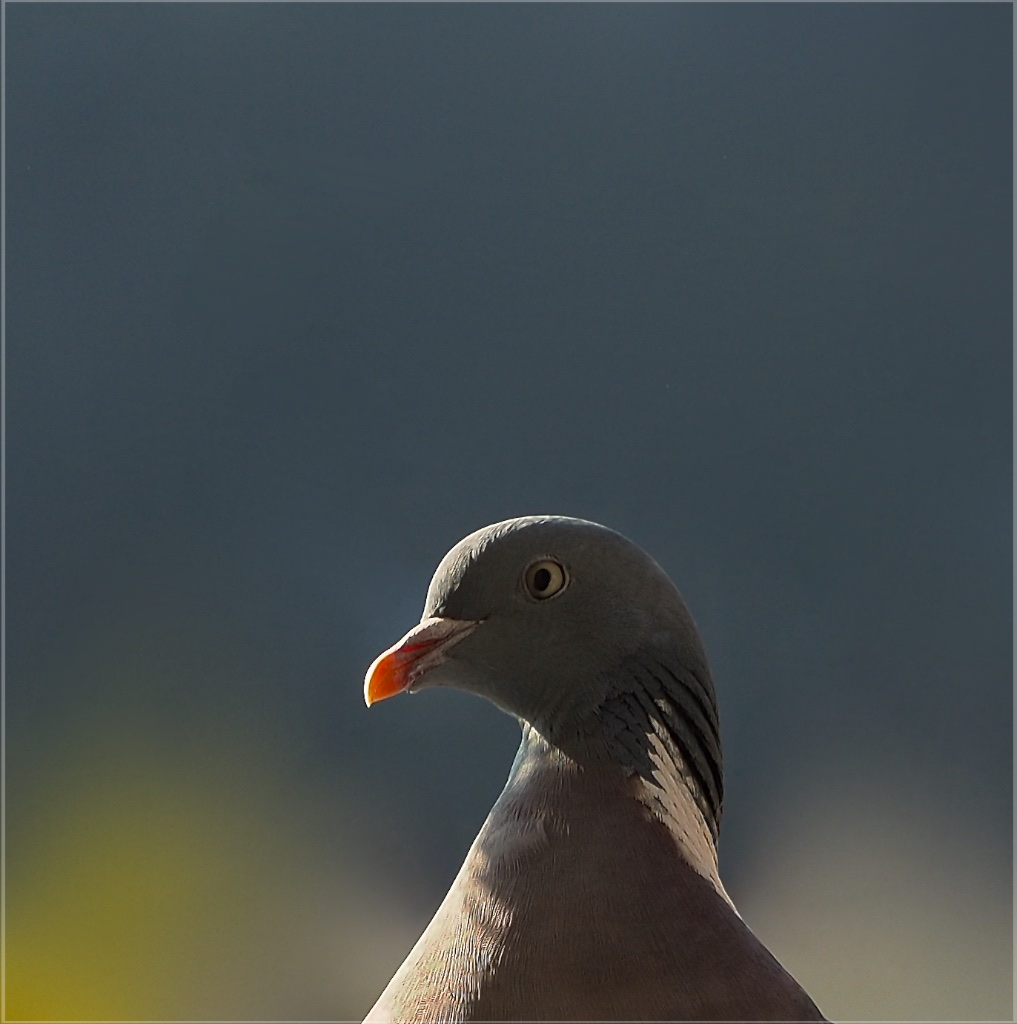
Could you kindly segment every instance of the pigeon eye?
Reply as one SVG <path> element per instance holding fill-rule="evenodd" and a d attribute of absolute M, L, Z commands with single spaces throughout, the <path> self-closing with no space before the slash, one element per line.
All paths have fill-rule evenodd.
<path fill-rule="evenodd" d="M 542 559 L 530 565 L 525 572 L 524 580 L 527 591 L 534 598 L 538 600 L 545 600 L 554 596 L 562 591 L 568 583 L 568 577 L 564 568 L 560 563 L 551 559 Z"/>

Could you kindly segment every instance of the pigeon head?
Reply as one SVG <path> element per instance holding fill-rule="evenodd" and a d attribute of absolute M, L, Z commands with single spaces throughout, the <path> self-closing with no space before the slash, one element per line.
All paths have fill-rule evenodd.
<path fill-rule="evenodd" d="M 610 744 L 635 772 L 652 782 L 664 762 L 678 764 L 715 835 L 720 813 L 720 754 L 715 697 L 703 648 L 694 622 L 679 593 L 662 569 L 639 547 L 615 531 L 585 520 L 546 516 L 514 519 L 488 526 L 464 538 L 442 559 L 429 586 L 421 622 L 370 666 L 364 687 L 368 705 L 401 692 L 447 685 L 483 696 L 528 724 L 549 741 L 563 747 L 587 737 Z"/>
<path fill-rule="evenodd" d="M 428 590 L 421 622 L 372 666 L 365 693 L 369 703 L 403 690 L 412 692 L 432 686 L 450 686 L 479 694 L 538 729 L 557 732 L 562 725 L 576 723 L 599 708 L 629 661 L 645 652 L 677 652 L 700 664 L 704 659 L 694 624 L 674 586 L 652 559 L 620 534 L 594 523 L 563 517 L 529 517 L 493 524 L 468 536 L 451 549 L 438 566 Z"/>

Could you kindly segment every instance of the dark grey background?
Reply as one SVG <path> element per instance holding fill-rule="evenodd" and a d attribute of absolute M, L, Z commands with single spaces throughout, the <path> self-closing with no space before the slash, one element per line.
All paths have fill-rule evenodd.
<path fill-rule="evenodd" d="M 722 846 L 724 874 L 745 916 L 833 1018 L 1004 1018 L 1011 1003 L 1011 222 L 1012 13 L 1009 5 L 492 5 L 16 4 L 7 6 L 7 684 L 8 1014 L 15 1017 L 339 1019 L 364 1013 L 438 901 L 507 772 L 518 729 L 483 702 L 442 692 L 363 709 L 363 668 L 416 620 L 433 566 L 466 531 L 512 515 L 551 511 L 600 520 L 631 536 L 667 567 L 701 622 L 721 698 L 729 794 Z"/>

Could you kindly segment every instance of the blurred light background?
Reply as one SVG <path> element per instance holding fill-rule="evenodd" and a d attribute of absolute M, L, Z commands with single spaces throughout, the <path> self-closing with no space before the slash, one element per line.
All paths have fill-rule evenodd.
<path fill-rule="evenodd" d="M 363 708 L 363 668 L 416 620 L 435 563 L 467 531 L 511 515 L 557 511 L 602 521 L 633 537 L 669 570 L 701 623 L 721 699 L 729 792 L 721 851 L 726 880 L 745 917 L 833 1019 L 1012 1019 L 1011 216 L 1012 16 L 1011 5 L 502 5 L 20 4 L 7 6 L 7 1019 L 348 1019 L 363 1015 L 429 917 L 508 772 L 518 727 L 482 701 L 440 692 Z"/>

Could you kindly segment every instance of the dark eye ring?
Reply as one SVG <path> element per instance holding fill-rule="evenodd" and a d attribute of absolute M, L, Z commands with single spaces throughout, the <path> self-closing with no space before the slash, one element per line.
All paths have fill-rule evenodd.
<path fill-rule="evenodd" d="M 524 576 L 524 582 L 526 589 L 530 596 L 539 601 L 547 600 L 561 592 L 568 585 L 569 578 L 564 566 L 555 560 L 545 558 L 534 562 L 526 570 Z"/>

